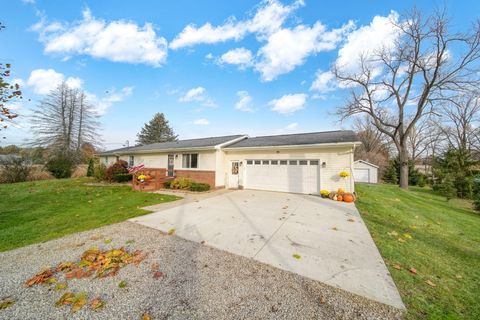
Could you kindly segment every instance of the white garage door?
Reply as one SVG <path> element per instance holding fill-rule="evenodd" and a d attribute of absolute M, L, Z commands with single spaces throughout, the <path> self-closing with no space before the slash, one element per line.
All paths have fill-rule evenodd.
<path fill-rule="evenodd" d="M 369 169 L 365 168 L 355 168 L 354 171 L 354 180 L 357 182 L 364 182 L 368 183 L 370 182 L 369 177 Z"/>
<path fill-rule="evenodd" d="M 299 193 L 318 193 L 320 189 L 320 184 L 319 179 L 320 175 L 319 168 L 319 160 L 246 160 L 244 188 L 264 190 Z"/>

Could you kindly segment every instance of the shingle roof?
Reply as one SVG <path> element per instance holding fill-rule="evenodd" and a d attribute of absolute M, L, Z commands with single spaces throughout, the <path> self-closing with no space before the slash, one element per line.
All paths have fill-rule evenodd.
<path fill-rule="evenodd" d="M 232 135 L 228 136 L 213 137 L 194 139 L 180 140 L 172 142 L 157 143 L 140 146 L 129 147 L 106 151 L 99 154 L 100 155 L 109 155 L 118 154 L 137 153 L 155 151 L 178 149 L 199 148 L 204 148 L 213 147 L 244 136 L 245 135 Z"/>
<path fill-rule="evenodd" d="M 234 148 L 248 148 L 261 147 L 276 146 L 299 145 L 324 144 L 329 143 L 355 142 L 359 142 L 359 140 L 354 132 L 350 130 L 341 130 L 337 131 L 332 131 L 320 132 L 306 133 L 282 135 L 264 136 L 254 137 L 245 139 L 225 147 L 225 149 Z"/>

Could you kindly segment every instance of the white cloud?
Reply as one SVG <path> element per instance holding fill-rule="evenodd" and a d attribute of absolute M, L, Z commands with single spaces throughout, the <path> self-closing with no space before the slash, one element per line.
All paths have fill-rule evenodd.
<path fill-rule="evenodd" d="M 79 83 L 78 78 L 74 78 L 70 77 L 65 81 L 65 76 L 61 73 L 57 72 L 53 69 L 37 69 L 32 71 L 27 81 L 27 85 L 31 87 L 33 91 L 37 94 L 44 95 L 49 93 L 64 81 L 68 82 L 72 84 Z"/>
<path fill-rule="evenodd" d="M 94 94 L 86 92 L 87 98 L 89 102 L 92 106 L 94 111 L 99 115 L 105 114 L 108 109 L 114 104 L 122 101 L 133 93 L 133 87 L 125 87 L 119 91 L 114 89 L 110 90 L 106 96 L 99 98 Z"/>
<path fill-rule="evenodd" d="M 219 59 L 219 63 L 224 64 L 229 64 L 238 65 L 240 69 L 244 69 L 252 65 L 252 59 L 253 61 L 252 53 L 250 50 L 243 48 L 237 48 L 229 51 L 223 54 Z"/>
<path fill-rule="evenodd" d="M 181 102 L 198 102 L 205 106 L 211 107 L 216 106 L 216 104 L 213 100 L 208 94 L 206 89 L 204 87 L 198 86 L 200 87 L 193 88 L 187 91 L 184 96 L 180 97 L 179 100 Z"/>
<path fill-rule="evenodd" d="M 297 122 L 293 122 L 295 123 L 292 123 L 286 126 L 285 129 L 288 130 L 293 130 L 297 128 L 298 127 L 298 123 Z"/>
<path fill-rule="evenodd" d="M 70 77 L 66 78 L 63 74 L 58 72 L 53 69 L 37 69 L 32 71 L 26 84 L 36 93 L 40 95 L 44 95 L 48 94 L 64 81 L 70 88 L 77 89 L 82 89 L 84 84 L 83 80 L 77 77 Z M 95 94 L 88 92 L 85 93 L 89 102 L 92 106 L 95 112 L 100 115 L 105 113 L 113 104 L 123 100 L 133 92 L 133 87 L 126 87 L 118 91 L 113 89 L 108 92 L 106 96 L 99 98 Z"/>
<path fill-rule="evenodd" d="M 399 14 L 393 11 L 387 16 L 375 16 L 370 24 L 366 26 L 363 26 L 352 32 L 347 37 L 345 43 L 339 50 L 336 65 L 343 70 L 349 72 L 358 72 L 360 55 L 362 55 L 367 58 L 380 49 L 385 48 L 391 48 L 401 31 L 392 22 L 398 22 Z"/>
<path fill-rule="evenodd" d="M 249 95 L 247 91 L 238 91 L 237 94 L 238 98 L 239 96 L 239 100 L 235 105 L 235 109 L 245 112 L 251 112 L 253 111 L 252 106 L 252 99 L 250 95 Z"/>
<path fill-rule="evenodd" d="M 271 100 L 268 104 L 272 107 L 271 110 L 277 112 L 281 114 L 290 114 L 304 108 L 308 94 L 287 94 L 278 99 Z"/>
<path fill-rule="evenodd" d="M 303 0 L 296 1 L 291 6 L 285 6 L 276 0 L 266 0 L 260 4 L 254 16 L 250 19 L 238 21 L 235 17 L 231 17 L 223 24 L 218 26 L 214 26 L 210 23 L 206 23 L 202 26 L 198 27 L 193 24 L 186 26 L 175 38 L 170 44 L 170 48 L 175 49 L 192 46 L 199 44 L 210 44 L 228 41 L 229 40 L 240 40 L 250 33 L 256 33 L 260 38 L 271 33 L 280 28 L 289 15 L 299 7 L 303 5 Z"/>
<path fill-rule="evenodd" d="M 326 93 L 332 91 L 336 89 L 336 79 L 334 74 L 330 71 L 323 72 L 319 69 L 316 74 L 316 78 L 312 84 L 310 88 L 310 90 L 315 91 L 317 91 L 321 93 Z"/>
<path fill-rule="evenodd" d="M 351 21 L 340 28 L 328 31 L 324 25 L 317 21 L 312 27 L 304 25 L 299 25 L 292 29 L 281 29 L 270 35 L 265 45 L 261 47 L 258 53 L 260 59 L 256 66 L 256 70 L 261 73 L 262 80 L 266 81 L 270 81 L 282 74 L 288 73 L 297 67 L 305 63 L 306 58 L 311 55 L 323 51 L 333 50 L 344 37 L 355 25 Z"/>
<path fill-rule="evenodd" d="M 141 63 L 157 67 L 164 63 L 167 57 L 167 42 L 165 38 L 156 35 L 152 24 L 148 23 L 141 27 L 133 22 L 118 20 L 109 22 L 93 17 L 89 9 L 84 9 L 82 20 L 63 24 L 56 22 L 47 24 L 43 16 L 40 22 L 32 26 L 30 29 L 39 33 L 39 40 L 45 45 L 44 52 L 52 54 L 58 54 L 67 59 L 73 55 L 89 55 L 96 58 L 101 58 L 116 62 L 124 62 L 137 64 Z"/>
<path fill-rule="evenodd" d="M 193 121 L 193 124 L 198 125 L 200 125 L 205 126 L 210 124 L 210 123 L 207 119 L 201 118 L 203 119 L 198 119 Z"/>

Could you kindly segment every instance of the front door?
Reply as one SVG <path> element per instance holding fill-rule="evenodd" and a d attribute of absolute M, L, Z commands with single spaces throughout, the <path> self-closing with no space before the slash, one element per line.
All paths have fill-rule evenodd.
<path fill-rule="evenodd" d="M 173 154 L 169 154 L 168 157 L 168 165 L 167 176 L 173 176 L 174 174 L 174 156 Z"/>
<path fill-rule="evenodd" d="M 229 178 L 228 180 L 229 188 L 232 188 L 237 189 L 239 186 L 239 161 L 231 161 L 230 163 Z"/>

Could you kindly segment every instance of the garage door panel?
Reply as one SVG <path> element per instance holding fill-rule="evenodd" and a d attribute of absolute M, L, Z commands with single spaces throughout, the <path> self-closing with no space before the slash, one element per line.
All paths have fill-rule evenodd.
<path fill-rule="evenodd" d="M 364 182 L 368 183 L 369 181 L 369 169 L 365 168 L 355 168 L 354 171 L 354 180 L 357 182 Z"/>
<path fill-rule="evenodd" d="M 287 192 L 300 193 L 317 193 L 319 189 L 319 165 L 310 165 L 310 162 L 300 164 L 300 161 L 288 162 L 282 165 L 279 159 L 277 164 L 254 164 L 254 161 L 246 166 L 245 179 L 245 187 L 252 189 Z"/>

